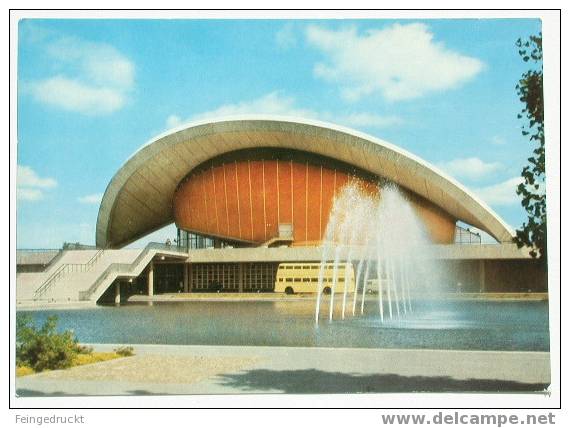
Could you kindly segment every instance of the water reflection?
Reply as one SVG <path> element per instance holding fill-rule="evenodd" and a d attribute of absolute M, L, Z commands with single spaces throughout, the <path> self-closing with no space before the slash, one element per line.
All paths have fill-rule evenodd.
<path fill-rule="evenodd" d="M 193 302 L 128 304 L 120 307 L 111 306 L 77 310 L 32 311 L 28 313 L 39 323 L 52 314 L 58 314 L 60 328 L 74 330 L 80 341 L 95 343 L 140 343 L 221 345 L 291 346 L 460 349 L 548 351 L 549 347 L 548 338 L 548 302 L 493 302 L 487 301 L 441 302 L 433 301 L 417 303 L 410 317 L 381 324 L 373 306 L 364 313 L 370 315 L 332 322 L 321 322 L 317 328 L 314 323 L 314 305 L 312 301 L 283 302 Z"/>

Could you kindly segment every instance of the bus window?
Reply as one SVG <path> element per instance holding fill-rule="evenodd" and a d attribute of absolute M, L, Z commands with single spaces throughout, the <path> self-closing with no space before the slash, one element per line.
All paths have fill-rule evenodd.
<path fill-rule="evenodd" d="M 354 292 L 355 286 L 353 266 L 350 264 L 340 263 L 335 266 L 333 263 L 327 263 L 322 265 L 318 263 L 283 263 L 278 266 L 276 275 L 274 291 L 278 293 L 284 293 L 286 289 L 290 292 L 297 293 L 317 293 L 319 286 L 319 280 L 328 287 L 332 288 L 333 280 L 337 284 L 341 284 L 342 290 L 346 284 L 350 292 Z"/>

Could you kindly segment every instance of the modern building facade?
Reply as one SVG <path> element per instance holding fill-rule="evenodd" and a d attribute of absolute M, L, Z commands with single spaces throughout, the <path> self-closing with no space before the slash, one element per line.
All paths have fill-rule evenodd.
<path fill-rule="evenodd" d="M 462 185 L 422 159 L 392 144 L 348 128 L 312 120 L 256 115 L 196 122 L 168 131 L 146 144 L 125 162 L 110 181 L 100 205 L 96 231 L 96 246 L 105 253 L 111 254 L 142 237 L 174 222 L 178 229 L 178 237 L 172 247 L 147 249 L 115 273 L 106 270 L 105 277 L 80 293 L 79 300 L 97 300 L 106 294 L 137 293 L 145 294 L 208 291 L 213 285 L 226 292 L 272 291 L 279 262 L 314 262 L 321 259 L 320 249 L 335 195 L 349 182 L 356 182 L 370 195 L 377 197 L 384 185 L 395 184 L 410 202 L 434 245 L 436 257 L 447 262 L 452 284 L 463 284 L 463 291 L 546 291 L 546 272 L 529 257 L 527 249 L 517 249 L 512 242 L 513 232 L 499 216 Z M 478 236 L 458 227 L 459 222 L 481 229 L 497 240 L 495 244 L 482 245 Z"/>
<path fill-rule="evenodd" d="M 174 221 L 180 229 L 253 247 L 279 237 L 279 224 L 292 226 L 292 245 L 315 245 L 321 240 L 334 196 L 349 180 L 359 180 L 375 192 L 377 182 L 393 182 L 407 193 L 427 227 L 435 243 L 453 243 L 456 221 L 461 221 L 486 231 L 499 242 L 511 242 L 513 232 L 493 211 L 463 186 L 423 160 L 389 143 L 356 131 L 323 122 L 265 116 L 243 117 L 200 122 L 181 127 L 157 137 L 134 154 L 113 177 L 104 195 L 98 217 L 96 243 L 100 248 L 119 248 Z"/>

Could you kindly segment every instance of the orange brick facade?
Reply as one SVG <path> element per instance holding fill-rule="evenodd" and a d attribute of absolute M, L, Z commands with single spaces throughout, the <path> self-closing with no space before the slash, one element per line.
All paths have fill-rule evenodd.
<path fill-rule="evenodd" d="M 358 180 L 371 195 L 377 193 L 377 187 L 372 179 L 359 177 L 344 169 L 302 160 L 258 159 L 245 159 L 227 160 L 214 162 L 191 173 L 179 186 L 175 194 L 173 204 L 176 225 L 180 228 L 194 233 L 258 245 L 278 236 L 278 224 L 293 224 L 294 245 L 314 245 L 320 242 L 324 234 L 334 197 L 351 180 Z M 455 219 L 431 203 L 417 196 L 409 194 L 410 199 L 419 216 L 424 222 L 433 241 L 437 243 L 453 243 L 455 230 Z"/>

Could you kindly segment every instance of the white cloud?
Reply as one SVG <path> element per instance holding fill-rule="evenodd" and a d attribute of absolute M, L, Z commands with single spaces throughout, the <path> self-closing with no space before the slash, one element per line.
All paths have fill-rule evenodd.
<path fill-rule="evenodd" d="M 403 123 L 403 120 L 399 117 L 392 115 L 385 116 L 366 112 L 357 112 L 339 116 L 326 111 L 319 112 L 314 110 L 297 107 L 295 98 L 283 95 L 280 91 L 275 91 L 255 99 L 238 103 L 223 105 L 213 110 L 204 112 L 190 117 L 186 121 L 196 120 L 246 114 L 271 114 L 283 116 L 296 117 L 311 119 L 318 119 L 355 127 L 385 128 Z M 166 127 L 171 128 L 175 127 L 185 122 L 177 115 L 172 114 L 166 119 Z"/>
<path fill-rule="evenodd" d="M 296 45 L 297 40 L 294 27 L 292 23 L 288 23 L 283 26 L 276 32 L 275 39 L 276 42 L 279 47 L 284 49 L 288 49 Z"/>
<path fill-rule="evenodd" d="M 52 178 L 41 178 L 30 166 L 18 165 L 17 170 L 17 199 L 27 201 L 35 201 L 43 199 L 44 195 L 44 190 L 56 187 L 58 182 Z"/>
<path fill-rule="evenodd" d="M 78 198 L 78 202 L 85 204 L 98 204 L 102 201 L 103 194 L 99 193 L 95 194 L 92 194 L 83 196 Z"/>
<path fill-rule="evenodd" d="M 299 108 L 295 106 L 295 99 L 292 97 L 284 96 L 278 91 L 274 91 L 256 99 L 248 101 L 232 104 L 226 104 L 216 109 L 195 115 L 192 119 L 202 119 L 206 118 L 228 116 L 246 114 L 269 114 L 293 116 L 309 118 L 315 118 L 318 114 L 312 110 Z"/>
<path fill-rule="evenodd" d="M 167 128 L 173 128 L 179 126 L 183 122 L 181 118 L 179 116 L 175 115 L 171 115 L 167 118 L 166 123 Z"/>
<path fill-rule="evenodd" d="M 516 189 L 519 184 L 523 182 L 522 177 L 513 177 L 503 182 L 493 185 L 476 189 L 473 190 L 485 202 L 490 205 L 511 205 L 520 202 L 520 198 L 516 193 Z"/>
<path fill-rule="evenodd" d="M 47 46 L 47 53 L 53 58 L 62 62 L 71 64 L 79 68 L 88 79 L 96 84 L 105 85 L 126 89 L 131 87 L 134 83 L 134 65 L 114 47 L 110 45 L 102 43 L 95 43 L 71 37 L 63 37 L 51 43 Z"/>
<path fill-rule="evenodd" d="M 17 190 L 17 199 L 25 201 L 35 201 L 43 199 L 43 193 L 40 189 L 30 188 L 22 188 L 18 187 Z"/>
<path fill-rule="evenodd" d="M 54 30 L 41 26 L 36 24 L 37 21 L 33 19 L 21 19 L 19 22 L 19 37 L 20 43 L 36 43 L 41 42 L 49 38 L 54 36 Z"/>
<path fill-rule="evenodd" d="M 432 92 L 454 88 L 473 78 L 483 69 L 484 64 L 478 59 L 462 55 L 449 49 L 441 42 L 434 41 L 434 35 L 425 24 L 414 23 L 410 24 L 395 24 L 380 30 L 370 30 L 360 35 L 355 28 L 333 31 L 314 25 L 307 27 L 306 36 L 309 43 L 321 51 L 326 56 L 326 62 L 320 62 L 315 65 L 314 72 L 317 77 L 340 84 L 343 97 L 350 101 L 355 101 L 365 96 L 371 96 L 379 93 L 385 98 L 393 101 L 417 98 Z"/>
<path fill-rule="evenodd" d="M 45 42 L 45 52 L 53 63 L 60 70 L 59 74 L 30 82 L 25 87 L 38 102 L 66 110 L 89 115 L 109 114 L 120 109 L 126 104 L 128 96 L 134 85 L 135 77 L 135 65 L 114 47 L 103 43 L 95 43 L 71 37 L 62 37 Z"/>
<path fill-rule="evenodd" d="M 476 157 L 471 157 L 469 158 L 461 158 L 437 164 L 439 167 L 454 177 L 475 180 L 482 178 L 501 169 L 502 167 L 501 163 L 497 162 L 485 162 Z"/>
<path fill-rule="evenodd" d="M 36 100 L 45 104 L 54 106 L 68 111 L 72 111 L 90 115 L 108 114 L 120 109 L 125 103 L 125 95 L 120 91 L 104 87 L 93 87 L 80 82 L 60 76 L 54 77 L 32 83 L 30 88 Z"/>
<path fill-rule="evenodd" d="M 31 167 L 22 165 L 18 165 L 17 174 L 17 180 L 18 186 L 27 187 L 52 188 L 56 186 L 57 182 L 52 178 L 43 178 L 39 177 L 35 171 Z"/>

